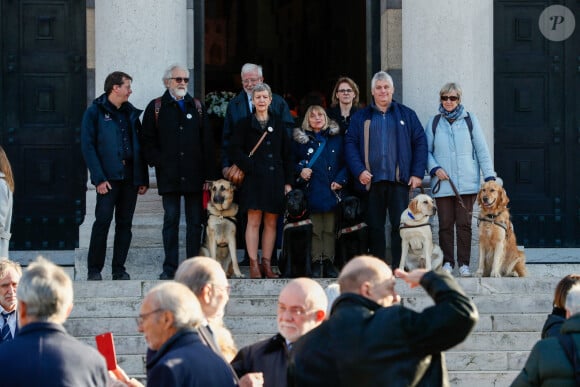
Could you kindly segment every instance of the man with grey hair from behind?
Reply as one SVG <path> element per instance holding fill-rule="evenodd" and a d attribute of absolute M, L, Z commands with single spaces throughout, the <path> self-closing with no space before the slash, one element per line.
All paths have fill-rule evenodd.
<path fill-rule="evenodd" d="M 104 358 L 95 349 L 67 334 L 62 324 L 66 321 L 73 307 L 73 292 L 72 281 L 62 269 L 46 259 L 39 257 L 29 265 L 19 282 L 17 291 L 18 303 L 17 310 L 19 317 L 20 330 L 14 339 L 0 346 L 0 362 L 3 370 L 10 370 L 2 373 L 1 384 L 13 387 L 22 386 L 107 386 L 107 371 Z"/>
<path fill-rule="evenodd" d="M 566 311 L 566 319 L 561 328 L 561 335 L 557 337 L 548 337 L 537 342 L 534 346 L 523 369 L 511 385 L 516 387 L 523 386 L 576 386 L 580 385 L 579 364 L 575 364 L 579 354 L 580 342 L 580 285 L 576 284 L 571 287 L 566 297 L 565 305 Z"/>

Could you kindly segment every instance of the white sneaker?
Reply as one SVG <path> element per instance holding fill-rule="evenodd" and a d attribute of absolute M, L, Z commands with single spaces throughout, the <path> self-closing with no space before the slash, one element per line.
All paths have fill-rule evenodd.
<path fill-rule="evenodd" d="M 452 272 L 453 268 L 451 266 L 449 262 L 445 262 L 442 268 L 445 271 L 450 274 L 452 274 Z"/>
<path fill-rule="evenodd" d="M 471 270 L 470 272 L 469 266 L 465 265 L 462 265 L 459 269 L 459 273 L 461 277 L 471 277 L 472 275 Z"/>

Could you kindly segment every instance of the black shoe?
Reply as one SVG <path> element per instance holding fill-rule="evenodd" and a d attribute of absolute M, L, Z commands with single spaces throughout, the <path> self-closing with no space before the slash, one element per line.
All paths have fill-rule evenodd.
<path fill-rule="evenodd" d="M 101 273 L 97 272 L 92 272 L 94 273 L 88 273 L 87 280 L 90 281 L 101 281 L 102 279 Z"/>
<path fill-rule="evenodd" d="M 112 279 L 115 280 L 130 280 L 130 275 L 125 271 L 121 272 L 112 274 Z"/>
<path fill-rule="evenodd" d="M 323 265 L 322 261 L 318 260 L 316 260 L 312 262 L 312 278 L 322 278 L 323 274 Z"/>
<path fill-rule="evenodd" d="M 324 267 L 324 271 L 326 275 L 327 278 L 337 278 L 339 274 L 338 271 L 331 260 L 324 260 L 323 263 Z"/>
<path fill-rule="evenodd" d="M 237 264 L 240 266 L 250 266 L 250 262 L 249 257 L 247 253 L 248 252 L 245 252 L 244 257 L 242 261 Z"/>
<path fill-rule="evenodd" d="M 162 280 L 173 280 L 174 278 L 174 273 L 171 273 L 164 271 L 160 274 L 159 279 Z"/>

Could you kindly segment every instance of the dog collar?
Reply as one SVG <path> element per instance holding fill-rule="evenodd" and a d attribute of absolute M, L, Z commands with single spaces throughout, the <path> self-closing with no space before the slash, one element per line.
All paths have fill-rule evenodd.
<path fill-rule="evenodd" d="M 358 224 L 353 226 L 344 228 L 340 230 L 339 231 L 337 237 L 339 238 L 341 235 L 350 233 L 356 231 L 357 231 L 365 227 L 367 227 L 367 224 L 364 222 L 362 222 Z"/>
<path fill-rule="evenodd" d="M 412 219 L 415 220 L 415 218 L 412 213 L 411 211 L 407 211 L 407 215 Z"/>

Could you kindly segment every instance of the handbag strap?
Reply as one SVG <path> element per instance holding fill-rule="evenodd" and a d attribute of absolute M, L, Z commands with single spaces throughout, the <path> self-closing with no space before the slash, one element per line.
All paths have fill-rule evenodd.
<path fill-rule="evenodd" d="M 264 132 L 249 154 L 249 157 L 252 157 L 263 141 L 268 133 L 268 130 L 265 130 Z"/>
<path fill-rule="evenodd" d="M 319 146 L 314 154 L 308 163 L 307 162 L 306 168 L 311 168 L 314 163 L 315 163 L 317 159 L 320 155 L 326 144 L 326 139 L 322 138 L 321 142 L 319 145 Z"/>
<path fill-rule="evenodd" d="M 369 135 L 370 127 L 370 120 L 365 120 L 364 123 L 363 136 L 364 134 L 364 156 L 365 166 L 368 171 L 371 172 L 369 160 L 369 139 L 370 133 Z M 370 183 L 365 186 L 367 191 L 370 190 Z"/>
<path fill-rule="evenodd" d="M 567 357 L 573 368 L 576 385 L 580 385 L 580 366 L 578 357 L 576 347 L 571 335 L 567 334 L 563 334 L 558 336 L 558 340 L 564 351 Z"/>

